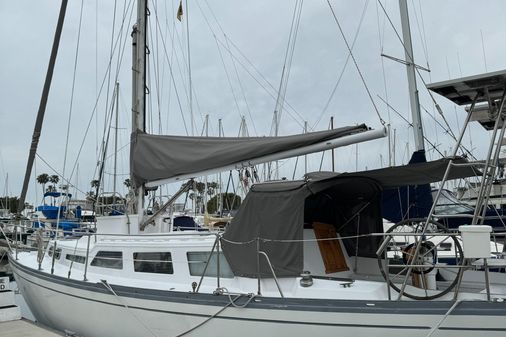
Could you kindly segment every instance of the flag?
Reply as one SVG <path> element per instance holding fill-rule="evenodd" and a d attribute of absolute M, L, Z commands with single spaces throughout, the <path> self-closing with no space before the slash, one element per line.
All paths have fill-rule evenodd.
<path fill-rule="evenodd" d="M 183 11 L 182 0 L 181 0 L 177 11 L 177 19 L 180 21 L 182 21 Z"/>

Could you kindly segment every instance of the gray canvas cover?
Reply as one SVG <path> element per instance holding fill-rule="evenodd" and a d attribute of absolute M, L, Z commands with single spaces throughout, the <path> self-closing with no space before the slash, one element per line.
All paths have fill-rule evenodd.
<path fill-rule="evenodd" d="M 223 251 L 235 275 L 247 277 L 257 277 L 257 250 L 265 252 L 268 256 L 277 277 L 299 275 L 303 269 L 303 229 L 307 214 L 311 213 L 313 217 L 310 222 L 321 220 L 318 207 L 322 205 L 322 201 L 314 198 L 320 196 L 324 199 L 330 194 L 339 195 L 344 195 L 353 188 L 353 196 L 345 206 L 349 212 L 364 202 L 364 199 L 374 197 L 372 208 L 379 207 L 379 195 L 380 187 L 373 179 L 365 178 L 335 178 L 324 181 L 286 181 L 254 185 L 246 197 L 235 217 L 227 228 L 222 240 Z M 260 254 L 259 266 L 261 278 L 273 278 L 273 276 L 264 256 Z M 381 226 L 381 216 L 370 220 L 361 218 L 361 224 L 368 221 L 377 226 L 370 231 L 374 232 L 379 229 L 377 225 Z M 310 210 L 307 209 L 307 201 L 311 195 L 313 202 L 310 203 Z M 333 206 L 343 205 L 343 199 L 339 199 Z M 357 228 L 352 221 L 349 225 Z M 326 193 L 335 190 L 331 193 Z"/>
<path fill-rule="evenodd" d="M 253 189 L 249 192 L 233 220 L 227 228 L 222 241 L 223 251 L 235 275 L 247 277 L 257 277 L 257 243 L 256 238 L 260 238 L 277 241 L 258 241 L 258 250 L 266 252 L 275 271 L 277 277 L 299 275 L 303 267 L 303 247 L 301 242 L 281 242 L 277 240 L 303 240 L 304 199 L 310 194 L 305 182 L 300 181 L 278 184 L 261 184 L 267 188 Z M 264 278 L 273 278 L 272 274 L 264 256 L 260 256 L 260 275 Z"/>
<path fill-rule="evenodd" d="M 336 129 L 289 136 L 275 137 L 196 137 L 152 135 L 139 131 L 132 133 L 130 164 L 132 178 L 135 186 L 152 181 L 170 178 L 181 175 L 186 175 L 214 169 L 297 148 L 315 144 L 368 130 L 367 126 L 363 125 L 344 127 Z"/>
<path fill-rule="evenodd" d="M 360 218 L 360 226 L 356 226 L 354 221 L 350 221 L 347 227 L 336 228 L 342 236 L 382 232 L 381 204 L 380 195 L 382 189 L 429 183 L 441 180 L 448 164 L 448 158 L 430 162 L 361 172 L 340 174 L 329 172 L 316 172 L 306 175 L 306 181 L 292 181 L 272 182 L 254 185 L 227 229 L 222 239 L 223 251 L 235 275 L 249 277 L 257 277 L 257 250 L 266 252 L 277 276 L 295 276 L 301 273 L 303 266 L 303 250 L 302 243 L 304 223 L 315 221 L 338 224 L 347 219 L 352 219 L 353 213 L 367 204 Z M 373 256 L 376 250 L 379 238 L 372 237 L 363 239 L 360 245 L 350 247 L 356 242 L 344 242 L 347 250 L 358 248 L 364 250 L 359 256 Z M 476 175 L 475 171 L 468 167 L 454 167 L 450 178 L 456 179 Z M 260 273 L 263 278 L 270 278 L 272 274 L 264 256 L 260 256 Z M 468 162 L 462 158 L 455 158 L 455 162 L 460 163 Z M 268 239 L 258 241 L 258 249 L 256 238 Z"/>
<path fill-rule="evenodd" d="M 434 182 L 442 181 L 446 169 L 451 158 L 443 158 L 438 160 L 427 162 L 404 165 L 372 170 L 346 173 L 322 172 L 312 172 L 307 174 L 306 178 L 313 181 L 319 181 L 334 178 L 338 176 L 343 177 L 366 177 L 371 178 L 379 182 L 384 189 L 394 188 L 411 185 L 417 185 L 428 184 Z M 453 166 L 450 171 L 447 180 L 458 179 L 482 175 L 480 171 L 475 168 L 467 166 Z M 459 164 L 463 164 L 468 163 L 467 159 L 460 157 L 454 157 L 452 163 Z"/>

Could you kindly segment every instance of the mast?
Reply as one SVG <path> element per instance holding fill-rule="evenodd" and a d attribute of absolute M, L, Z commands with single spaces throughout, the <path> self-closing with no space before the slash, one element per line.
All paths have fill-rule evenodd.
<path fill-rule="evenodd" d="M 223 203 L 222 184 L 222 174 L 220 170 L 219 175 L 219 191 L 218 208 L 220 216 L 224 215 L 223 214 Z M 222 124 L 222 119 L 219 119 L 218 122 L 218 137 L 224 137 L 223 129 Z"/>
<path fill-rule="evenodd" d="M 118 129 L 118 125 L 119 103 L 119 82 L 116 82 L 116 88 L 115 86 L 116 96 L 116 106 L 115 127 L 114 149 L 114 161 L 113 182 L 113 205 L 117 204 L 116 203 L 117 181 L 117 157 Z"/>
<path fill-rule="evenodd" d="M 305 155 L 304 158 L 304 174 L 306 175 L 308 172 L 308 166 L 307 155 Z M 308 131 L 308 125 L 307 121 L 304 121 L 304 133 L 305 135 Z M 332 152 L 333 154 L 333 149 Z"/>
<path fill-rule="evenodd" d="M 208 184 L 208 177 L 206 174 L 204 182 L 205 185 L 204 188 L 204 199 L 203 197 L 204 205 L 204 213 L 207 214 L 207 208 Z M 208 132 L 209 126 L 209 114 L 206 114 L 205 119 L 205 136 L 208 137 L 209 135 L 209 130 Z"/>
<path fill-rule="evenodd" d="M 407 4 L 407 0 L 399 0 L 399 4 L 403 38 L 408 84 L 413 127 L 415 144 L 415 151 L 424 150 L 424 144 L 423 131 L 420 108 L 418 91 L 416 81 L 415 65 L 414 61 L 413 52 L 410 29 L 408 8 Z"/>
<path fill-rule="evenodd" d="M 49 63 L 39 107 L 30 147 L 29 154 L 23 185 L 18 204 L 18 214 L 24 209 L 24 204 L 35 157 L 37 150 L 43 122 L 53 74 L 56 59 L 63 25 L 68 1 L 66 0 L 62 0 L 56 29 L 52 48 Z"/>
<path fill-rule="evenodd" d="M 147 1 L 145 0 L 138 0 L 137 17 L 137 21 L 133 28 L 132 37 L 133 54 L 132 77 L 132 131 L 135 132 L 138 130 L 145 132 L 146 82 L 146 55 Z M 135 186 L 136 206 L 136 212 L 142 216 L 144 207 L 144 192 L 145 188 L 142 186 Z M 134 181 L 133 176 L 130 181 Z"/>

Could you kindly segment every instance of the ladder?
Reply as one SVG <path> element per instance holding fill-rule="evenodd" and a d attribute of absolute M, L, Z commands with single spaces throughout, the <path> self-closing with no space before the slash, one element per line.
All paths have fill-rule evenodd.
<path fill-rule="evenodd" d="M 470 105 L 466 118 L 461 130 L 441 183 L 432 205 L 431 209 L 421 232 L 421 237 L 425 236 L 430 223 L 435 219 L 435 208 L 450 175 L 451 169 L 460 166 L 467 166 L 481 169 L 480 185 L 474 213 L 471 221 L 471 225 L 483 224 L 489 201 L 491 188 L 495 178 L 499 164 L 499 158 L 506 129 L 504 107 L 506 99 L 506 71 L 500 71 L 426 85 L 428 89 L 437 93 L 459 105 Z M 477 121 L 488 130 L 493 131 L 486 158 L 483 162 L 456 163 L 455 159 L 459 150 L 466 131 L 471 121 Z M 403 294 L 413 267 L 409 267 L 397 299 L 400 300 Z M 415 261 L 420 251 L 422 239 L 416 246 L 412 260 Z M 483 103 L 477 109 L 477 103 Z"/>

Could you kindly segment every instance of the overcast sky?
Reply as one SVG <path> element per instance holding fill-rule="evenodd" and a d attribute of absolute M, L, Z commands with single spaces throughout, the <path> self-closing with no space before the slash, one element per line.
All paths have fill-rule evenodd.
<path fill-rule="evenodd" d="M 218 119 L 222 119 L 226 136 L 238 136 L 241 116 L 245 116 L 250 136 L 270 135 L 276 94 L 281 76 L 295 0 L 264 1 L 190 0 L 181 23 L 174 18 L 180 0 L 151 2 L 150 69 L 148 126 L 150 133 L 191 134 L 188 82 L 186 19 L 189 25 L 191 76 L 194 94 L 192 101 L 195 134 L 201 134 L 204 116 L 209 113 L 209 135 L 217 135 Z M 114 16 L 114 1 L 90 0 L 83 3 L 81 32 L 78 39 L 81 1 L 69 1 L 63 32 L 39 147 L 34 176 L 43 173 L 66 175 L 82 191 L 90 190 L 89 182 L 94 178 L 105 122 L 105 116 L 110 110 L 113 87 L 116 75 L 120 84 L 118 175 L 119 185 L 128 175 L 128 145 L 130 129 L 131 29 L 136 15 L 131 16 L 132 2 L 118 0 Z M 280 135 L 301 133 L 305 120 L 313 130 L 328 129 L 330 116 L 334 116 L 336 127 L 364 123 L 379 129 L 381 124 L 352 60 L 345 65 L 348 51 L 326 0 L 312 0 L 303 2 L 300 22 L 286 94 L 285 110 L 281 118 Z M 3 33 L 0 69 L 0 194 L 19 195 L 60 5 L 60 0 L 0 1 L 0 28 Z M 506 68 L 506 2 L 499 0 L 474 1 L 408 0 L 416 63 L 431 69 L 431 73 L 420 71 L 427 83 Z M 396 164 L 406 163 L 413 148 L 413 136 L 408 124 L 381 101 L 379 95 L 407 119 L 411 121 L 405 69 L 403 65 L 380 56 L 381 52 L 399 58 L 404 58 L 403 48 L 376 0 L 346 1 L 330 0 L 349 44 L 359 29 L 353 54 L 382 118 L 396 130 Z M 336 151 L 336 169 L 342 172 L 388 165 L 387 139 L 383 139 L 358 146 L 358 157 L 354 146 Z M 425 111 L 423 117 L 425 135 L 443 152 L 449 152 L 454 142 Z M 478 126 L 474 126 L 464 142 L 478 158 L 483 158 L 489 135 Z M 463 122 L 464 110 L 436 96 L 455 133 Z M 398 1 L 383 0 L 389 17 L 400 33 Z M 112 190 L 112 147 L 109 148 L 105 178 L 106 190 Z M 27 201 L 40 202 L 41 188 L 31 179 Z M 424 108 L 434 114 L 434 108 L 419 79 L 420 100 Z M 281 162 L 281 176 L 293 177 L 295 160 Z M 319 170 L 321 154 L 309 157 L 309 170 Z M 73 102 L 70 109 L 77 45 L 79 40 Z M 326 110 L 325 106 L 343 69 L 343 76 Z M 64 163 L 69 115 L 70 121 L 67 159 Z M 329 155 L 325 155 L 322 169 L 330 170 Z M 429 159 L 440 156 L 426 144 Z M 294 177 L 300 177 L 304 170 L 300 160 Z M 112 72 L 109 78 L 106 68 L 111 58 Z M 111 38 L 116 42 L 111 57 Z"/>

